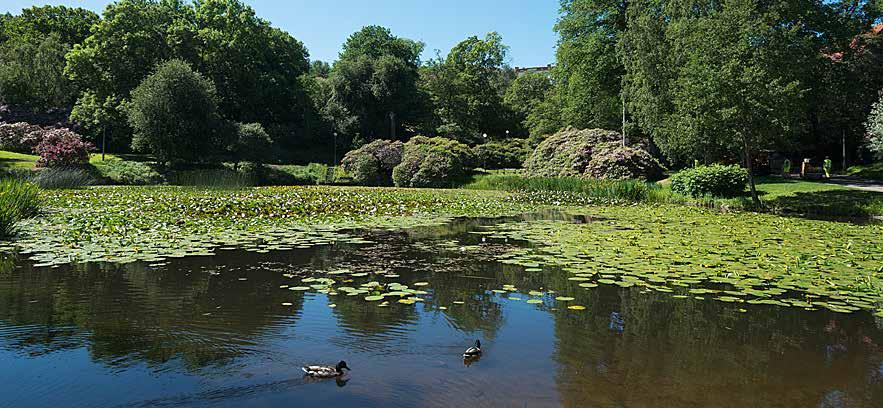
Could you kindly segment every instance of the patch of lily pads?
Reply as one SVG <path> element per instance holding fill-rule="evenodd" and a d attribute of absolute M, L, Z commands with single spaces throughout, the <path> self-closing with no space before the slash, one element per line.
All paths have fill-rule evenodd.
<path fill-rule="evenodd" d="M 596 207 L 589 210 L 599 221 L 580 224 L 558 221 L 529 221 L 506 223 L 485 228 L 481 233 L 489 239 L 502 239 L 526 242 L 529 248 L 514 249 L 497 257 L 500 262 L 522 266 L 526 273 L 544 268 L 565 271 L 571 285 L 590 290 L 600 285 L 636 287 L 670 294 L 675 298 L 711 299 L 725 303 L 795 307 L 811 310 L 825 309 L 841 313 L 865 311 L 883 315 L 883 228 L 879 225 L 858 225 L 755 214 L 722 214 L 694 208 L 633 206 L 629 207 Z M 558 301 L 570 301 L 570 297 L 559 297 Z"/>
<path fill-rule="evenodd" d="M 41 216 L 22 222 L 19 236 L 11 243 L 4 243 L 0 251 L 20 253 L 44 268 L 72 263 L 105 262 L 122 264 L 134 262 L 158 263 L 170 258 L 210 256 L 221 250 L 242 249 L 259 253 L 306 248 L 335 243 L 367 243 L 364 239 L 348 232 L 357 229 L 396 229 L 445 224 L 455 217 L 484 217 L 519 214 L 536 207 L 528 199 L 513 199 L 513 193 L 442 190 L 418 190 L 321 187 L 276 187 L 227 190 L 169 187 L 96 187 L 82 190 L 56 190 L 44 192 L 46 209 Z"/>

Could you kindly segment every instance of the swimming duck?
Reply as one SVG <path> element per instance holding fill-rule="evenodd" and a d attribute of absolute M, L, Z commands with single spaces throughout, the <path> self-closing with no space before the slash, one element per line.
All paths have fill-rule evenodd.
<path fill-rule="evenodd" d="M 350 371 L 351 370 L 347 365 L 345 361 L 341 361 L 335 366 L 327 366 L 317 365 L 303 366 L 302 369 L 306 374 L 307 376 L 321 378 L 328 378 L 339 377 L 344 374 L 343 369 Z"/>
<path fill-rule="evenodd" d="M 481 348 L 481 344 L 479 340 L 476 340 L 475 345 L 469 348 L 465 351 L 463 355 L 464 359 L 470 359 L 480 357 L 482 353 Z"/>

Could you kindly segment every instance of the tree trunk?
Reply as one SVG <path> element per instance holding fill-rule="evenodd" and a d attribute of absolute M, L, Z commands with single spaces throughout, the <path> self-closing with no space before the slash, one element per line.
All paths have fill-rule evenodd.
<path fill-rule="evenodd" d="M 755 181 L 753 171 L 753 166 L 752 159 L 749 146 L 747 140 L 743 137 L 744 157 L 745 155 L 746 168 L 748 173 L 749 183 L 749 187 L 753 203 L 756 208 L 762 208 L 762 204 L 757 193 Z"/>

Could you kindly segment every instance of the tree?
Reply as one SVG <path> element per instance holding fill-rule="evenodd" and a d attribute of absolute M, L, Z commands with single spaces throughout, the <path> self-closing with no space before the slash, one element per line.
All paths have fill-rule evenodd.
<path fill-rule="evenodd" d="M 883 160 L 883 97 L 875 104 L 871 113 L 866 123 L 866 127 L 868 136 L 868 146 L 871 151 L 874 152 L 877 159 Z"/>
<path fill-rule="evenodd" d="M 518 125 L 516 117 L 503 102 L 503 96 L 509 84 L 514 78 L 514 72 L 505 65 L 508 48 L 503 44 L 501 35 L 493 32 L 486 35 L 484 39 L 472 36 L 456 45 L 444 59 L 439 57 L 429 62 L 428 66 L 424 71 L 424 86 L 431 96 L 435 115 L 437 119 L 436 131 L 440 134 L 470 143 L 478 142 L 483 134 L 501 135 Z"/>
<path fill-rule="evenodd" d="M 752 174 L 753 153 L 760 149 L 769 148 L 799 132 L 804 104 L 805 85 L 800 82 L 800 65 L 818 52 L 811 47 L 813 34 L 798 22 L 799 14 L 786 3 L 762 4 L 756 0 L 695 1 L 654 7 L 655 0 L 631 3 L 629 29 L 624 37 L 629 105 L 638 118 L 642 127 L 650 132 L 665 155 L 674 162 L 683 162 L 693 158 L 711 155 L 714 160 L 726 160 L 741 155 L 749 172 L 752 198 L 759 205 Z"/>
<path fill-rule="evenodd" d="M 134 131 L 133 148 L 138 151 L 153 154 L 159 161 L 168 163 L 174 160 L 199 161 L 211 156 L 218 143 L 219 116 L 217 110 L 218 101 L 217 92 L 211 81 L 193 70 L 186 62 L 179 60 L 171 60 L 157 65 L 154 73 L 148 76 L 132 93 L 132 98 L 127 108 L 129 123 Z"/>
<path fill-rule="evenodd" d="M 560 37 L 557 53 L 557 66 L 554 71 L 560 106 L 561 119 L 565 124 L 579 128 L 619 129 L 621 125 L 621 83 L 624 72 L 623 63 L 617 53 L 617 46 L 627 27 L 626 11 L 630 2 L 626 0 L 561 0 L 561 17 L 555 27 Z"/>
<path fill-rule="evenodd" d="M 70 106 L 73 100 L 74 89 L 63 73 L 65 56 L 69 49 L 68 44 L 62 43 L 58 34 L 53 33 L 41 38 L 33 37 L 17 37 L 0 45 L 0 101 L 11 104 L 27 106 L 36 109 L 45 109 Z"/>
<path fill-rule="evenodd" d="M 300 42 L 256 16 L 253 10 L 239 0 L 205 0 L 191 4 L 178 0 L 155 1 L 143 0 L 122 0 L 108 6 L 101 21 L 93 27 L 93 34 L 69 53 L 66 71 L 71 79 L 84 90 L 72 113 L 72 119 L 81 124 L 96 138 L 104 129 L 125 137 L 131 133 L 121 112 L 132 91 L 157 63 L 175 58 L 186 61 L 216 84 L 219 100 L 219 111 L 227 119 L 245 123 L 257 122 L 269 129 L 278 127 L 293 128 L 302 126 L 305 110 L 309 102 L 300 77 L 309 70 L 306 48 Z"/>
<path fill-rule="evenodd" d="M 0 101 L 15 105 L 21 105 L 40 110 L 70 107 L 78 91 L 63 74 L 65 63 L 65 56 L 73 45 L 82 41 L 88 36 L 91 28 L 99 19 L 95 13 L 81 8 L 70 8 L 63 6 L 43 6 L 23 9 L 20 15 L 0 15 Z"/>
<path fill-rule="evenodd" d="M 401 139 L 407 137 L 406 130 L 419 122 L 423 116 L 422 98 L 417 87 L 419 59 L 424 44 L 395 36 L 388 29 L 377 26 L 368 26 L 350 36 L 343 46 L 339 61 L 335 64 L 330 77 L 331 92 L 326 111 L 331 117 L 337 131 L 348 135 L 360 144 L 378 138 Z"/>
<path fill-rule="evenodd" d="M 6 34 L 10 37 L 41 37 L 53 34 L 57 35 L 60 42 L 71 46 L 83 42 L 90 34 L 92 26 L 98 23 L 100 19 L 98 15 L 87 9 L 62 6 L 55 6 L 47 5 L 42 7 L 38 6 L 23 9 L 20 15 L 9 17 L 5 27 Z"/>
<path fill-rule="evenodd" d="M 271 147 L 272 141 L 262 125 L 258 123 L 243 124 L 239 123 L 233 124 L 235 133 L 229 151 L 237 168 L 240 162 L 244 161 L 256 163 L 262 163 L 266 161 L 271 152 Z"/>
<path fill-rule="evenodd" d="M 518 115 L 518 119 L 526 129 L 531 129 L 533 121 L 528 119 L 534 111 L 540 111 L 542 105 L 550 95 L 553 89 L 553 83 L 550 76 L 545 73 L 525 73 L 515 78 L 509 86 L 504 96 L 504 102 L 509 109 Z"/>
<path fill-rule="evenodd" d="M 326 62 L 319 60 L 311 61 L 309 74 L 314 77 L 321 78 L 329 78 L 331 71 L 331 66 Z"/>

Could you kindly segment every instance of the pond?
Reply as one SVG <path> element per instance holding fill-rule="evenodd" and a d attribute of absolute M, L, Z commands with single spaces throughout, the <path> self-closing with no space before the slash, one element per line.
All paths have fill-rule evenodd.
<path fill-rule="evenodd" d="M 833 310 L 721 301 L 699 296 L 683 297 L 637 285 L 588 284 L 562 265 L 510 261 L 558 244 L 546 234 L 549 225 L 612 225 L 601 216 L 549 212 L 525 217 L 497 219 L 458 219 L 445 225 L 385 231 L 360 231 L 357 239 L 329 239 L 320 245 L 263 251 L 226 248 L 208 256 L 172 258 L 160 262 L 100 263 L 45 267 L 23 258 L 4 258 L 0 270 L 0 406 L 343 406 L 502 406 L 819 407 L 883 406 L 883 331 L 880 318 L 865 309 L 843 314 Z M 306 363 L 333 363 L 345 359 L 353 371 L 341 380 L 316 381 L 303 377 L 299 367 Z M 481 339 L 484 353 L 481 359 L 466 366 L 460 354 L 477 339 Z M 510 233 L 517 224 L 531 225 L 520 234 Z M 636 225 L 622 225 L 614 231 L 630 232 Z"/>

